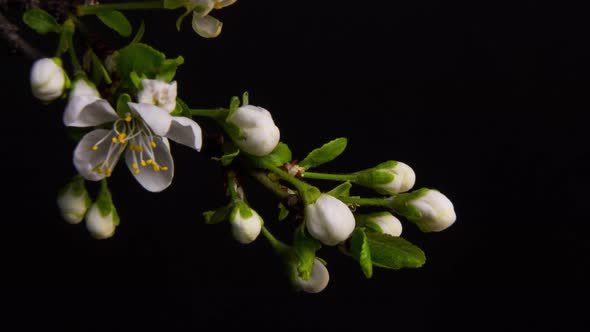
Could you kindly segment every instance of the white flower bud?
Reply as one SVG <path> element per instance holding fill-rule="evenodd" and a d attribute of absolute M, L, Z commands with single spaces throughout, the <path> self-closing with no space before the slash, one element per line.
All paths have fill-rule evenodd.
<path fill-rule="evenodd" d="M 394 194 L 406 192 L 414 186 L 416 178 L 415 174 L 411 167 L 404 163 L 396 161 L 389 161 L 378 165 L 374 168 L 358 172 L 354 182 L 373 189 L 379 193 L 384 194 Z"/>
<path fill-rule="evenodd" d="M 261 231 L 263 222 L 262 218 L 258 215 L 259 214 L 244 203 L 238 203 L 234 208 L 230 216 L 230 221 L 232 229 L 232 235 L 237 241 L 243 244 L 247 244 L 252 242 L 257 238 Z"/>
<path fill-rule="evenodd" d="M 171 113 L 176 107 L 177 87 L 176 81 L 169 83 L 160 80 L 142 79 L 142 89 L 138 93 L 138 102 L 141 103 L 153 104 Z"/>
<path fill-rule="evenodd" d="M 69 224 L 77 224 L 81 222 L 90 205 L 90 198 L 85 188 L 76 186 L 75 184 L 71 184 L 58 195 L 57 203 L 63 217 Z"/>
<path fill-rule="evenodd" d="M 32 92 L 35 97 L 43 101 L 48 102 L 59 98 L 63 93 L 67 81 L 65 72 L 61 66 L 54 59 L 48 58 L 44 58 L 36 61 L 31 69 L 30 78 Z"/>
<path fill-rule="evenodd" d="M 117 217 L 115 209 L 113 207 L 107 215 L 102 214 L 99 207 L 97 203 L 94 203 L 87 212 L 86 217 L 86 225 L 88 230 L 91 235 L 97 239 L 105 239 L 110 237 L 114 234 L 116 225 L 116 221 Z"/>
<path fill-rule="evenodd" d="M 348 206 L 336 198 L 326 194 L 322 194 L 316 201 L 316 202 L 305 207 L 305 221 L 307 229 L 312 236 L 326 245 L 335 245 L 347 239 L 353 231 L 355 226 L 355 220 L 353 215 Z"/>
<path fill-rule="evenodd" d="M 304 291 L 308 293 L 318 293 L 325 289 L 328 284 L 329 280 L 329 273 L 327 269 L 318 259 L 314 259 L 312 270 L 310 276 L 307 280 L 303 280 L 301 277 L 297 276 L 295 281 L 298 287 Z M 297 274 L 297 269 L 298 268 L 294 267 L 294 273 Z"/>
<path fill-rule="evenodd" d="M 238 108 L 228 120 L 239 127 L 242 132 L 244 137 L 235 139 L 235 143 L 245 152 L 257 156 L 263 156 L 272 152 L 277 145 L 280 139 L 280 133 L 279 129 L 275 124 L 269 111 L 260 107 L 250 105 L 246 105 Z"/>
<path fill-rule="evenodd" d="M 436 190 L 427 190 L 424 194 L 408 202 L 408 204 L 412 206 L 420 212 L 420 217 L 414 218 L 409 218 L 424 232 L 439 232 L 451 226 L 456 221 L 456 216 L 452 202 L 443 194 Z"/>
<path fill-rule="evenodd" d="M 78 79 L 73 83 L 73 87 L 70 93 L 69 98 L 71 99 L 74 97 L 85 96 L 89 96 L 100 97 L 99 93 L 98 92 L 94 86 L 90 84 L 84 79 Z"/>
<path fill-rule="evenodd" d="M 402 232 L 402 225 L 399 219 L 394 216 L 388 212 L 379 212 L 377 213 L 369 214 L 364 216 L 365 221 L 377 226 L 381 231 L 381 233 L 390 235 L 395 237 L 399 237 Z"/>

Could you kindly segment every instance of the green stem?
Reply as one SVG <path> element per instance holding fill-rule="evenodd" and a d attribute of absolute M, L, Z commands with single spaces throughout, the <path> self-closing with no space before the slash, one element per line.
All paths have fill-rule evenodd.
<path fill-rule="evenodd" d="M 190 109 L 190 112 L 192 116 L 200 116 L 212 118 L 218 120 L 224 120 L 227 116 L 229 110 L 221 108 L 217 109 Z"/>
<path fill-rule="evenodd" d="M 278 183 L 271 180 L 268 176 L 266 172 L 260 171 L 250 171 L 250 175 L 265 187 L 275 194 L 277 196 L 282 199 L 286 198 L 290 195 L 288 192 L 288 188 Z"/>
<path fill-rule="evenodd" d="M 88 5 L 81 5 L 77 7 L 77 12 L 78 16 L 90 15 L 95 14 L 101 11 L 106 10 L 131 10 L 154 9 L 164 9 L 163 1 L 146 1 L 142 2 L 115 3 L 110 4 Z"/>
<path fill-rule="evenodd" d="M 71 20 L 71 32 L 67 34 L 67 43 L 69 44 L 68 51 L 70 58 L 71 63 L 74 68 L 74 75 L 75 77 L 80 76 L 85 76 L 85 73 L 82 67 L 79 62 L 74 45 L 73 40 L 74 29 L 75 30 L 74 24 Z"/>
<path fill-rule="evenodd" d="M 270 243 L 275 250 L 280 253 L 284 252 L 290 249 L 290 247 L 279 240 L 264 226 L 262 226 L 262 233 L 265 237 Z"/>
<path fill-rule="evenodd" d="M 337 198 L 343 202 L 349 204 L 367 205 L 371 206 L 375 206 L 390 207 L 393 200 L 393 197 L 385 198 L 368 198 L 352 197 L 338 196 Z"/>
<path fill-rule="evenodd" d="M 353 181 L 357 178 L 355 174 L 333 174 L 323 173 L 309 172 L 305 172 L 302 177 L 306 178 L 315 179 L 325 180 L 344 181 Z"/>
<path fill-rule="evenodd" d="M 233 202 L 239 201 L 243 201 L 243 197 L 239 194 L 237 190 L 238 184 L 237 184 L 235 172 L 231 170 L 230 169 L 227 173 L 227 182 L 228 180 L 227 187 L 228 185 L 227 190 L 228 197 L 229 195 Z"/>

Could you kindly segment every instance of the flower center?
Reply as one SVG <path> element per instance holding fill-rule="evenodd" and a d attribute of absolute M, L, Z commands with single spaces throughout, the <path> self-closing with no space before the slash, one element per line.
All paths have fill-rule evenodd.
<path fill-rule="evenodd" d="M 159 164 L 154 150 L 157 146 L 155 139 L 161 138 L 155 135 L 141 118 L 133 117 L 128 113 L 125 118 L 121 118 L 115 121 L 111 130 L 94 145 L 90 150 L 97 151 L 103 148 L 108 148 L 106 155 L 105 159 L 94 168 L 94 171 L 100 174 L 104 173 L 106 177 L 110 177 L 114 167 L 122 154 L 127 147 L 131 152 L 132 160 L 132 169 L 134 174 L 139 174 L 141 171 L 139 166 L 146 167 L 150 167 L 154 172 L 167 171 L 169 166 Z M 108 147 L 102 146 L 108 143 Z M 164 144 L 162 140 L 161 144 Z"/>

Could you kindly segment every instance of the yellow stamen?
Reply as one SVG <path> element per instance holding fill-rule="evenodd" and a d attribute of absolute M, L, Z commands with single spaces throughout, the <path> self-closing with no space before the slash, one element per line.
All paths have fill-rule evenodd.
<path fill-rule="evenodd" d="M 156 148 L 156 143 L 153 141 L 151 141 L 150 144 L 152 147 L 152 148 Z"/>
<path fill-rule="evenodd" d="M 116 137 L 112 137 L 112 143 L 116 144 L 118 142 Z"/>
<path fill-rule="evenodd" d="M 152 159 L 148 159 L 146 162 L 148 165 L 153 163 L 153 160 Z"/>
<path fill-rule="evenodd" d="M 133 172 L 135 173 L 133 174 L 137 174 L 136 175 L 140 173 L 140 170 L 139 169 L 135 169 Z"/>
<path fill-rule="evenodd" d="M 112 174 L 112 169 L 107 169 L 105 173 L 106 178 L 107 177 L 110 177 Z"/>
<path fill-rule="evenodd" d="M 97 170 L 98 173 L 101 174 L 105 171 L 104 170 L 102 167 L 98 167 Z"/>
<path fill-rule="evenodd" d="M 161 166 L 161 170 L 166 171 L 169 169 L 167 166 L 163 166 L 162 168 Z"/>
<path fill-rule="evenodd" d="M 98 150 L 98 146 L 93 146 L 92 149 L 92 151 L 94 151 Z"/>
<path fill-rule="evenodd" d="M 124 120 L 127 122 L 131 122 L 132 121 L 132 117 L 129 115 L 127 115 Z"/>
<path fill-rule="evenodd" d="M 222 9 L 223 8 L 220 3 L 215 2 L 217 3 L 214 4 L 214 8 L 220 10 L 218 9 Z"/>
<path fill-rule="evenodd" d="M 147 165 L 145 161 L 146 160 L 141 160 L 141 165 L 145 167 Z"/>
<path fill-rule="evenodd" d="M 137 163 L 133 163 L 132 166 L 133 169 L 138 169 L 138 164 Z"/>
<path fill-rule="evenodd" d="M 155 172 L 159 172 L 160 170 L 160 166 L 158 164 L 154 163 L 153 168 L 153 169 Z"/>
<path fill-rule="evenodd" d="M 125 139 L 127 135 L 126 133 L 121 133 L 120 135 L 119 133 L 118 139 L 120 143 L 125 143 Z"/>

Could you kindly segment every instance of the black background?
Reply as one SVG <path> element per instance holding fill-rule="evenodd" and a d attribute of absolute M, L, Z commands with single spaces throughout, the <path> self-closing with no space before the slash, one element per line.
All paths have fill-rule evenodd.
<path fill-rule="evenodd" d="M 173 146 L 177 168 L 173 185 L 161 194 L 146 193 L 122 166 L 114 173 L 111 189 L 122 220 L 113 239 L 94 241 L 82 225 L 70 225 L 61 220 L 55 204 L 56 192 L 74 172 L 70 157 L 76 142 L 69 140 L 60 122 L 64 101 L 45 106 L 33 99 L 28 82 L 30 62 L 3 45 L 2 79 L 3 147 L 3 229 L 0 247 L 3 314 L 7 331 L 37 328 L 84 331 L 266 329 L 286 330 L 408 328 L 415 330 L 462 328 L 473 330 L 566 330 L 589 322 L 584 312 L 588 277 L 587 206 L 590 158 L 587 135 L 588 23 L 583 10 L 567 2 L 510 1 L 479 4 L 475 1 L 345 2 L 243 1 L 214 14 L 226 23 L 221 37 L 207 41 L 193 34 L 187 21 L 181 33 L 174 31 L 176 13 L 131 13 L 135 26 L 143 17 L 147 27 L 144 41 L 172 56 L 183 55 L 186 63 L 178 71 L 179 95 L 194 107 L 226 106 L 230 96 L 249 90 L 252 103 L 269 109 L 297 159 L 329 139 L 345 136 L 350 140 L 347 151 L 323 171 L 355 171 L 393 158 L 410 164 L 417 173 L 417 187 L 436 187 L 453 200 L 459 218 L 455 225 L 443 233 L 423 234 L 407 223 L 404 236 L 424 249 L 429 259 L 423 269 L 398 271 L 377 270 L 373 279 L 366 281 L 355 262 L 341 255 L 335 248 L 323 248 L 320 255 L 328 260 L 331 279 L 328 288 L 317 296 L 294 292 L 280 271 L 279 261 L 263 238 L 246 247 L 233 241 L 226 225 L 205 226 L 200 213 L 224 204 L 221 169 L 215 162 L 184 147 Z M 246 191 L 270 228 L 284 238 L 290 226 L 276 222 L 273 198 L 251 182 Z M 49 54 L 53 53 L 54 38 L 26 34 Z M 124 41 L 105 30 L 112 44 L 122 46 Z M 94 17 L 84 21 L 98 25 Z"/>

